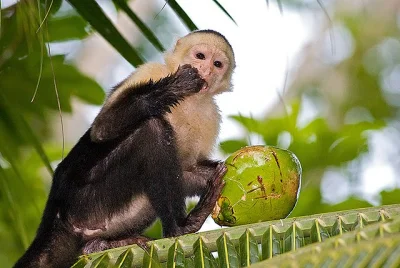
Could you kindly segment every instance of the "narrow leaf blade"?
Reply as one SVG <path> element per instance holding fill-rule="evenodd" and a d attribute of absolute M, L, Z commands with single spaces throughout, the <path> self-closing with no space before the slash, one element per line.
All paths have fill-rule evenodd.
<path fill-rule="evenodd" d="M 196 241 L 193 246 L 194 252 L 194 257 L 195 267 L 204 268 L 212 268 L 217 266 L 216 262 L 214 258 L 210 253 L 210 252 L 201 236 Z"/>
<path fill-rule="evenodd" d="M 273 257 L 282 253 L 281 248 L 282 240 L 279 233 L 277 232 L 273 226 L 274 225 L 270 225 L 269 227 L 263 235 L 261 244 L 262 246 L 262 259 L 269 259 Z"/>
<path fill-rule="evenodd" d="M 152 268 L 156 268 L 161 267 L 161 265 L 158 256 L 156 246 L 155 248 L 154 244 L 151 244 L 151 246 L 149 250 L 145 252 L 143 260 L 143 267 Z"/>
<path fill-rule="evenodd" d="M 330 236 L 330 235 L 326 228 L 319 219 L 316 219 L 314 222 L 313 227 L 312 225 L 310 233 L 311 241 L 314 242 L 322 242 L 329 238 Z"/>
<path fill-rule="evenodd" d="M 238 254 L 233 244 L 226 233 L 224 232 L 217 240 L 218 257 L 220 265 L 220 267 L 228 267 L 226 268 L 240 267 L 239 261 Z"/>
<path fill-rule="evenodd" d="M 299 248 L 304 246 L 305 245 L 304 236 L 303 232 L 296 222 L 294 222 L 290 228 L 285 232 L 284 239 L 284 243 L 285 249 L 284 247 L 284 252 L 292 251 L 296 251 Z"/>
<path fill-rule="evenodd" d="M 198 28 L 186 13 L 181 7 L 175 0 L 171 0 L 167 1 L 168 4 L 180 18 L 183 22 L 189 29 L 191 31 L 197 30 Z"/>
<path fill-rule="evenodd" d="M 239 239 L 240 255 L 241 265 L 246 267 L 251 265 L 253 263 L 259 262 L 258 244 L 256 239 L 251 230 L 247 229 L 246 230 L 245 232 Z"/>
<path fill-rule="evenodd" d="M 89 259 L 88 261 L 87 257 L 83 256 L 85 257 L 80 258 L 73 266 L 70 267 L 72 268 L 83 268 L 89 263 Z"/>
<path fill-rule="evenodd" d="M 131 248 L 129 248 L 119 256 L 114 266 L 112 267 L 119 268 L 129 268 L 133 266 L 133 260 L 134 256 L 133 252 Z"/>
<path fill-rule="evenodd" d="M 237 25 L 236 21 L 233 19 L 233 18 L 227 11 L 217 0 L 213 0 L 214 3 L 228 16 L 232 21 L 233 22 Z"/>
<path fill-rule="evenodd" d="M 185 259 L 185 255 L 181 245 L 180 244 L 178 238 L 173 245 L 172 245 L 168 251 L 167 268 L 182 268 L 186 267 L 185 264 L 186 260 Z"/>
<path fill-rule="evenodd" d="M 126 1 L 122 0 L 113 0 L 116 6 L 117 6 L 127 14 L 128 16 L 133 22 L 140 30 L 142 33 L 154 46 L 156 48 L 162 53 L 165 49 L 161 43 L 152 31 L 145 24 L 133 11 L 128 5 Z"/>
<path fill-rule="evenodd" d="M 105 253 L 102 255 L 94 261 L 93 262 L 91 266 L 91 268 L 107 268 L 109 266 L 110 262 L 110 255 L 107 253 Z"/>
<path fill-rule="evenodd" d="M 109 19 L 104 13 L 96 1 L 92 0 L 87 0 L 83 1 L 79 0 L 68 0 L 70 3 L 81 15 L 86 20 L 120 53 L 125 59 L 133 65 L 136 66 L 143 64 L 143 60 L 137 52 L 126 40 L 121 34 L 115 27 Z"/>

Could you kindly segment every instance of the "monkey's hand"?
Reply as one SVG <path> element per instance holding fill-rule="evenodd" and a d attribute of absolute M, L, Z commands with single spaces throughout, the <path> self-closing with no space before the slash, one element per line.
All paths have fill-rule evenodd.
<path fill-rule="evenodd" d="M 203 86 L 206 82 L 199 74 L 197 69 L 188 64 L 179 67 L 177 71 L 173 76 L 172 86 L 171 88 L 176 94 L 186 96 L 195 93 L 199 92 Z"/>

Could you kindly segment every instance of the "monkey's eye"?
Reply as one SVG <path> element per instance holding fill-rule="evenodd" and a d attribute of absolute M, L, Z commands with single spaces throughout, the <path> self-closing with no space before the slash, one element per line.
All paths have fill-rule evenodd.
<path fill-rule="evenodd" d="M 222 67 L 222 62 L 218 61 L 215 61 L 214 64 L 215 67 L 220 68 Z"/>
<path fill-rule="evenodd" d="M 196 56 L 197 60 L 198 59 L 204 60 L 205 59 L 205 55 L 202 53 L 197 53 Z"/>

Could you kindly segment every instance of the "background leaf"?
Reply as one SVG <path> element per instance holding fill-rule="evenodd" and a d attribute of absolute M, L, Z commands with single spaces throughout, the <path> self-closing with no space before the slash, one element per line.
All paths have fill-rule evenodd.
<path fill-rule="evenodd" d="M 137 52 L 126 40 L 115 27 L 112 23 L 104 13 L 99 6 L 96 1 L 92 0 L 81 1 L 79 0 L 68 0 L 70 3 L 93 27 L 129 62 L 134 66 L 139 66 L 137 65 L 143 64 L 143 60 Z"/>

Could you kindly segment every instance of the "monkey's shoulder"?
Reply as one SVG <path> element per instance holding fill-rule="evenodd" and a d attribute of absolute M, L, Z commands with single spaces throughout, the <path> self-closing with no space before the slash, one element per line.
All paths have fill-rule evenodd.
<path fill-rule="evenodd" d="M 140 66 L 125 80 L 124 85 L 124 86 L 129 87 L 133 87 L 136 85 L 148 82 L 149 80 L 156 81 L 157 81 L 171 74 L 172 72 L 166 65 L 159 63 L 148 63 Z"/>
<path fill-rule="evenodd" d="M 158 81 L 163 78 L 171 74 L 171 72 L 166 65 L 159 63 L 153 62 L 155 63 L 147 63 L 140 66 L 131 74 L 125 79 L 114 87 L 111 91 L 109 96 L 105 103 L 105 107 L 113 103 L 121 97 L 121 93 L 125 92 L 127 90 L 133 90 L 139 86 L 143 84 L 147 83 L 151 80 L 154 81 Z"/>

